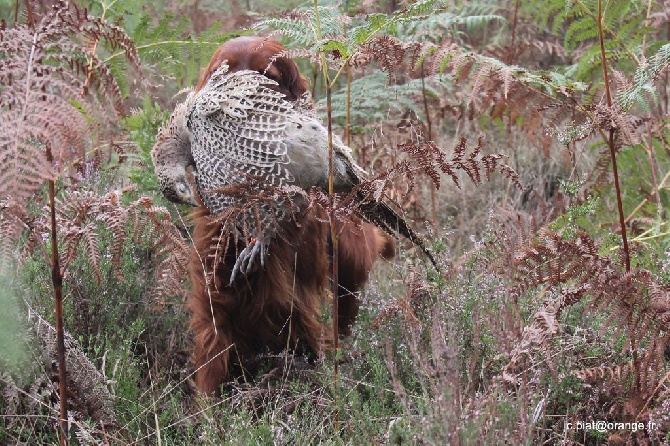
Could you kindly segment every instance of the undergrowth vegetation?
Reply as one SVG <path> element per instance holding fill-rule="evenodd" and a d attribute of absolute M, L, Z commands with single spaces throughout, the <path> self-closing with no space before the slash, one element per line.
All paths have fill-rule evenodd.
<path fill-rule="evenodd" d="M 657 444 L 670 442 L 670 240 L 670 124 L 669 120 L 670 2 L 617 0 L 332 1 L 231 1 L 228 10 L 212 6 L 217 2 L 123 2 L 95 0 L 84 6 L 1 0 L 0 64 L 0 444 L 53 444 L 66 437 L 74 444 L 598 444 Z M 184 302 L 187 297 L 186 261 L 191 244 L 188 209 L 169 204 L 158 193 L 149 154 L 158 127 L 170 115 L 180 89 L 194 85 L 214 50 L 230 37 L 253 32 L 281 38 L 310 80 L 319 109 L 373 177 L 387 179 L 385 194 L 401 206 L 436 255 L 442 270 L 438 274 L 414 248 L 403 245 L 394 261 L 380 261 L 360 298 L 361 310 L 352 332 L 336 353 L 311 364 L 301 357 L 263 357 L 260 373 L 228 385 L 220 399 L 201 399 L 192 388 L 191 342 Z M 59 384 L 67 387 L 67 422 L 59 423 Z M 61 316 L 67 378 L 58 359 Z"/>

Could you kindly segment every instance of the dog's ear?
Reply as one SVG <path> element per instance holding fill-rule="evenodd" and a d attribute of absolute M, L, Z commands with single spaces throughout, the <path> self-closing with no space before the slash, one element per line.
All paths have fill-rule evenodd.
<path fill-rule="evenodd" d="M 309 87 L 309 80 L 302 76 L 296 63 L 291 59 L 284 57 L 279 57 L 270 63 L 265 75 L 279 83 L 279 91 L 285 94 L 289 101 L 295 101 L 305 93 Z"/>

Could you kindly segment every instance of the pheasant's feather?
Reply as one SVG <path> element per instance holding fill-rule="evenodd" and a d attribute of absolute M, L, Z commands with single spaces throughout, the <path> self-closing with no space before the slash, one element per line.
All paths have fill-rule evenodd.
<path fill-rule="evenodd" d="M 190 144 L 190 136 L 185 121 L 187 112 L 191 107 L 195 97 L 194 93 L 191 91 L 184 102 L 178 104 L 169 119 L 159 130 L 156 137 L 156 142 L 151 152 L 152 161 L 155 166 L 163 166 L 170 163 L 173 163 L 175 159 L 184 160 L 192 160 Z"/>
<path fill-rule="evenodd" d="M 228 186 L 246 183 L 280 187 L 292 183 L 293 177 L 287 168 L 288 159 L 285 133 L 287 125 L 286 117 L 294 106 L 284 99 L 284 95 L 268 88 L 276 82 L 254 71 L 245 70 L 229 73 L 225 62 L 211 77 L 203 89 L 197 94 L 186 123 L 191 134 L 192 152 L 198 172 L 198 184 L 203 201 L 212 213 L 219 213 L 236 202 L 230 195 L 215 192 Z"/>

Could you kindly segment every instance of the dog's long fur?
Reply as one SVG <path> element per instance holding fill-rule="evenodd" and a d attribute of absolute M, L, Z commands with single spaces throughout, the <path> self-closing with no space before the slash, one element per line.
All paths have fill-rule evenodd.
<path fill-rule="evenodd" d="M 235 364 L 244 367 L 244 360 L 266 351 L 278 352 L 288 347 L 296 351 L 319 353 L 332 344 L 332 329 L 323 321 L 322 308 L 331 300 L 330 285 L 329 232 L 328 217 L 322 208 L 315 206 L 306 214 L 283 224 L 271 246 L 264 267 L 248 275 L 240 275 L 231 287 L 227 286 L 239 247 L 231 240 L 225 258 L 215 261 L 216 254 L 221 251 L 221 224 L 214 222 L 206 208 L 200 207 L 193 214 L 195 225 L 194 237 L 195 247 L 190 258 L 190 277 L 192 290 L 188 305 L 192 313 L 191 326 L 194 336 L 196 386 L 205 394 L 217 393 L 220 385 L 230 379 Z M 341 333 L 348 335 L 358 312 L 356 293 L 364 285 L 373 264 L 379 256 L 390 258 L 395 254 L 395 241 L 373 225 L 347 222 L 339 238 L 339 324 Z M 225 42 L 214 54 L 199 83 L 199 89 L 223 61 L 227 60 L 231 70 L 251 69 L 264 73 L 279 83 L 277 89 L 287 95 L 288 99 L 295 100 L 307 90 L 309 83 L 300 73 L 293 59 L 275 56 L 286 50 L 280 43 L 259 37 L 242 37 Z"/>

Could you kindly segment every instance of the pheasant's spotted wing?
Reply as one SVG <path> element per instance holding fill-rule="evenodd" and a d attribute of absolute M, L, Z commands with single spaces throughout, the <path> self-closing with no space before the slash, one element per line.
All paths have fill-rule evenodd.
<path fill-rule="evenodd" d="M 284 95 L 269 88 L 276 82 L 256 72 L 247 70 L 228 73 L 228 66 L 224 63 L 211 77 L 205 87 L 198 92 L 188 115 L 187 123 L 191 136 L 192 153 L 198 172 L 198 186 L 204 203 L 214 215 L 232 207 L 238 208 L 237 225 L 240 235 L 253 237 L 256 243 L 260 243 L 263 249 L 248 249 L 242 255 L 254 257 L 260 254 L 262 262 L 268 242 L 274 237 L 278 220 L 287 219 L 287 209 L 266 199 L 253 201 L 252 197 L 271 187 L 281 187 L 292 182 L 293 178 L 287 167 L 288 161 L 286 139 L 287 116 L 293 111 L 293 104 L 285 100 Z M 239 259 L 235 269 L 245 270 L 253 264 L 253 258 Z M 246 185 L 245 193 L 235 186 Z"/>

